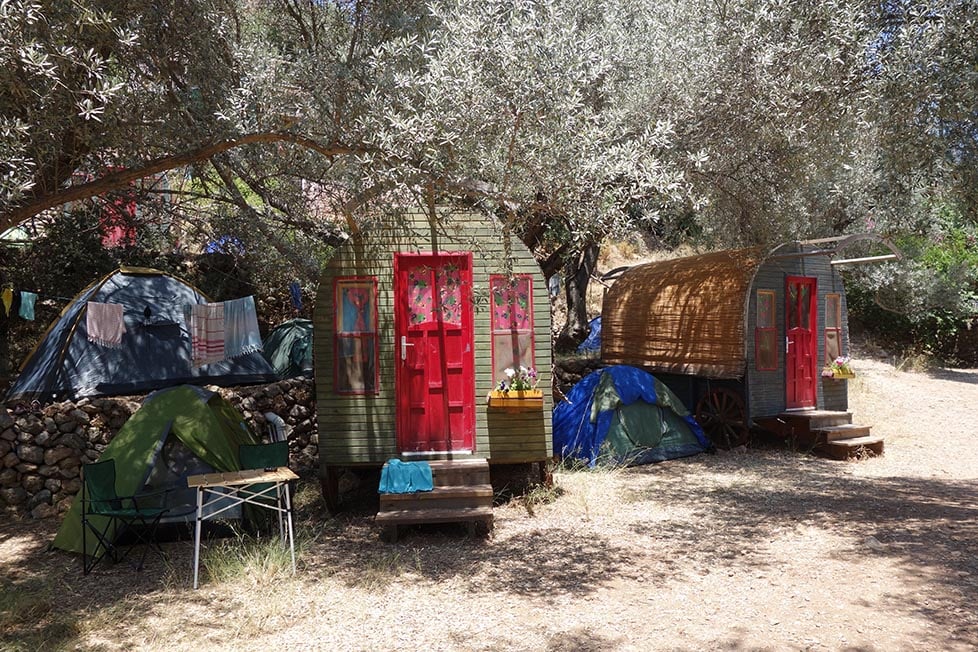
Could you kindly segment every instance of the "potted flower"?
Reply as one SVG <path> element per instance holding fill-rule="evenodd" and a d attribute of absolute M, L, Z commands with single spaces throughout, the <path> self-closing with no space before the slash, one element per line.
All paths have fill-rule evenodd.
<path fill-rule="evenodd" d="M 521 366 L 517 368 L 513 367 L 504 370 L 504 378 L 499 381 L 494 390 L 489 393 L 488 404 L 492 407 L 499 407 L 517 411 L 543 409 L 543 398 L 542 391 L 535 388 L 539 379 L 536 370 L 531 367 Z"/>
<path fill-rule="evenodd" d="M 841 379 L 855 378 L 855 373 L 851 365 L 851 358 L 848 356 L 839 356 L 834 360 L 823 368 L 821 375 L 826 378 Z"/>

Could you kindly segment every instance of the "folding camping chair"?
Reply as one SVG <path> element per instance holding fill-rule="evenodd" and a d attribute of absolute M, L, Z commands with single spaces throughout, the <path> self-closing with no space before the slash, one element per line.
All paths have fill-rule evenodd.
<path fill-rule="evenodd" d="M 242 469 L 258 469 L 287 467 L 289 462 L 288 441 L 276 441 L 268 444 L 247 444 L 239 446 L 239 462 Z M 276 485 L 272 483 L 258 483 L 247 487 L 241 493 L 247 493 L 251 498 L 268 503 L 274 498 L 269 494 Z M 281 539 L 285 540 L 285 530 L 283 518 L 283 511 L 279 509 L 278 516 Z M 276 492 L 275 499 L 277 506 L 281 508 L 282 500 L 280 493 Z M 283 484 L 282 490 L 289 491 L 288 484 Z"/>
<path fill-rule="evenodd" d="M 156 540 L 156 530 L 163 515 L 169 510 L 162 498 L 166 494 L 166 490 L 138 494 L 131 496 L 119 496 L 116 489 L 116 474 L 115 461 L 111 459 L 83 465 L 81 496 L 83 562 L 83 571 L 86 576 L 107 553 L 116 562 L 123 561 L 137 543 L 146 544 L 139 562 L 134 567 L 137 571 L 141 570 L 149 547 L 155 548 L 162 558 L 166 556 Z M 137 540 L 120 554 L 116 541 L 128 532 Z M 89 556 L 87 545 L 87 533 L 89 529 L 96 538 L 95 548 Z"/>

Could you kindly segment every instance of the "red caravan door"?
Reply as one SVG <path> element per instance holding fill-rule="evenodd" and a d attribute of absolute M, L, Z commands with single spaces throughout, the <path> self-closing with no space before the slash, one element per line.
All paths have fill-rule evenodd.
<path fill-rule="evenodd" d="M 817 291 L 816 279 L 812 277 L 798 277 L 788 276 L 786 282 L 786 327 L 787 341 L 786 364 L 786 400 L 787 408 L 807 408 L 816 406 L 817 358 L 816 322 L 817 310 Z"/>
<path fill-rule="evenodd" d="M 395 342 L 398 448 L 403 452 L 473 450 L 475 428 L 472 287 L 472 253 L 456 254 L 395 254 Z"/>

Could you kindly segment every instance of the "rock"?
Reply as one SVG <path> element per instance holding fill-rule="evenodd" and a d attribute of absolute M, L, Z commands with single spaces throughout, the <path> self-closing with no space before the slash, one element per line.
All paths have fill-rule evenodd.
<path fill-rule="evenodd" d="M 282 395 L 282 391 L 280 387 L 276 384 L 272 384 L 267 387 L 265 392 L 267 397 L 273 399 Z"/>
<path fill-rule="evenodd" d="M 0 409 L 0 431 L 2 431 L 13 426 L 15 422 L 13 418 L 6 409 Z"/>
<path fill-rule="evenodd" d="M 46 432 L 53 434 L 58 433 L 58 424 L 53 418 L 49 417 L 44 417 L 44 428 Z"/>
<path fill-rule="evenodd" d="M 64 435 L 59 441 L 60 445 L 79 450 L 83 450 L 87 448 L 87 442 L 78 434 L 73 432 Z"/>
<path fill-rule="evenodd" d="M 2 458 L 4 467 L 9 468 L 15 467 L 21 461 L 15 452 L 11 451 Z"/>
<path fill-rule="evenodd" d="M 67 478 L 62 481 L 62 491 L 69 494 L 75 494 L 79 492 L 81 488 L 81 480 L 77 476 L 72 478 Z"/>
<path fill-rule="evenodd" d="M 51 504 L 46 504 L 46 503 L 37 506 L 33 509 L 30 512 L 31 517 L 35 519 L 51 518 L 57 516 L 59 512 L 57 507 Z"/>
<path fill-rule="evenodd" d="M 22 475 L 21 482 L 21 486 L 30 494 L 35 495 L 44 489 L 44 478 L 38 475 L 30 474 Z"/>
<path fill-rule="evenodd" d="M 58 514 L 63 514 L 69 510 L 73 502 L 74 498 L 70 496 L 59 499 L 56 502 L 56 507 Z"/>
<path fill-rule="evenodd" d="M 33 436 L 39 434 L 44 431 L 44 427 L 41 421 L 37 418 L 32 416 L 33 417 L 18 419 L 16 423 L 22 433 L 28 433 Z"/>
<path fill-rule="evenodd" d="M 12 444 L 8 441 L 0 438 L 0 459 L 12 450 Z"/>
<path fill-rule="evenodd" d="M 302 405 L 296 404 L 288 413 L 288 415 L 291 420 L 298 421 L 302 420 L 308 417 L 309 409 Z"/>
<path fill-rule="evenodd" d="M 120 414 L 117 414 L 110 417 L 108 421 L 109 428 L 116 431 L 122 427 L 128 419 L 128 416 Z"/>
<path fill-rule="evenodd" d="M 23 461 L 36 464 L 44 463 L 45 459 L 45 451 L 42 447 L 24 444 L 17 447 L 17 456 Z"/>
<path fill-rule="evenodd" d="M 881 551 L 885 550 L 886 546 L 881 542 L 873 536 L 870 536 L 865 538 L 863 542 L 865 546 L 875 551 Z"/>
<path fill-rule="evenodd" d="M 0 433 L 0 437 L 4 440 L 9 442 L 13 442 L 17 441 L 18 433 L 13 428 L 9 428 Z"/>
<path fill-rule="evenodd" d="M 43 454 L 43 462 L 47 465 L 56 465 L 63 460 L 77 454 L 75 450 L 64 445 L 49 449 Z"/>
<path fill-rule="evenodd" d="M 77 429 L 79 424 L 75 421 L 70 419 L 59 424 L 58 427 L 59 432 L 64 433 L 73 433 Z"/>
<path fill-rule="evenodd" d="M 37 492 L 34 495 L 27 503 L 27 510 L 29 511 L 42 504 L 52 504 L 52 493 L 46 489 L 42 489 Z"/>
<path fill-rule="evenodd" d="M 0 472 L 0 487 L 9 488 L 20 485 L 20 475 L 14 468 L 6 468 Z"/>
<path fill-rule="evenodd" d="M 30 473 L 34 473 L 38 471 L 39 467 L 35 464 L 24 462 L 22 462 L 14 466 L 17 471 L 23 474 Z"/>
<path fill-rule="evenodd" d="M 56 466 L 47 465 L 43 465 L 38 469 L 38 473 L 42 476 L 46 478 L 51 478 L 57 476 L 59 472 L 59 468 Z"/>
<path fill-rule="evenodd" d="M 77 457 L 71 456 L 62 459 L 58 464 L 59 469 L 63 471 L 70 469 L 77 469 L 81 464 L 81 460 Z"/>
<path fill-rule="evenodd" d="M 77 423 L 82 424 L 87 424 L 92 420 L 86 411 L 78 409 L 74 409 L 69 412 L 69 418 Z"/>
<path fill-rule="evenodd" d="M 36 436 L 34 439 L 34 443 L 39 446 L 48 446 L 55 438 L 50 431 L 44 431 Z"/>
<path fill-rule="evenodd" d="M 24 444 L 32 442 L 35 436 L 31 433 L 21 429 L 17 436 L 17 442 Z"/>
<path fill-rule="evenodd" d="M 14 506 L 24 504 L 28 499 L 28 493 L 22 488 L 17 487 L 11 488 L 0 489 L 0 497 L 6 504 Z"/>
<path fill-rule="evenodd" d="M 61 481 L 53 478 L 47 478 L 44 483 L 44 488 L 54 494 L 58 493 L 61 489 L 62 485 Z"/>

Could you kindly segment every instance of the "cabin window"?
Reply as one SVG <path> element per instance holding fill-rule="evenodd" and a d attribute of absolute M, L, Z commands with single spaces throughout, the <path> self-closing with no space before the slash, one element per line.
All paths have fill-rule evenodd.
<path fill-rule="evenodd" d="M 535 368 L 534 355 L 532 291 L 532 277 L 528 275 L 507 276 L 503 275 L 490 275 L 490 286 L 493 370 L 493 380 L 494 386 L 506 377 L 506 369 L 516 369 L 520 367 Z"/>
<path fill-rule="evenodd" d="M 825 313 L 824 346 L 825 363 L 829 364 L 842 355 L 841 304 L 841 294 L 832 293 L 825 296 Z"/>
<path fill-rule="evenodd" d="M 776 370 L 778 361 L 777 332 L 775 317 L 775 292 L 771 290 L 764 290 L 758 289 L 756 299 L 755 355 L 755 365 L 757 370 Z"/>
<path fill-rule="evenodd" d="M 337 394 L 366 394 L 379 392 L 377 318 L 377 283 L 375 277 L 340 277 L 335 280 L 335 376 L 334 389 Z"/>

